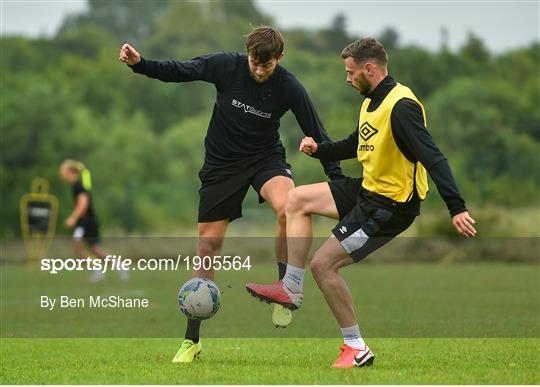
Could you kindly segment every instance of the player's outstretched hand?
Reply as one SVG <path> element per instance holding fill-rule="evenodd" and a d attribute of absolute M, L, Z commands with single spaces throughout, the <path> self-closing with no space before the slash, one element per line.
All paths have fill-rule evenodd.
<path fill-rule="evenodd" d="M 475 224 L 475 220 L 471 217 L 467 211 L 457 214 L 452 217 L 452 222 L 457 231 L 462 235 L 466 237 L 474 237 L 476 234 L 476 229 L 472 226 Z"/>
<path fill-rule="evenodd" d="M 126 43 L 120 48 L 119 59 L 120 61 L 128 65 L 134 65 L 140 62 L 141 58 L 141 56 L 138 51 L 133 48 L 133 47 Z"/>
<path fill-rule="evenodd" d="M 311 155 L 317 151 L 318 146 L 314 139 L 311 137 L 304 137 L 301 142 L 301 143 L 298 150 L 308 155 Z"/>

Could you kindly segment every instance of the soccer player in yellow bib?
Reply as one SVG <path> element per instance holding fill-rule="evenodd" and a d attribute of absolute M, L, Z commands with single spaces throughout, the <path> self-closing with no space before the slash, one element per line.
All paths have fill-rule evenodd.
<path fill-rule="evenodd" d="M 280 304 L 291 309 L 299 308 L 303 299 L 302 290 L 305 263 L 308 255 L 312 234 L 311 215 L 316 214 L 339 219 L 330 237 L 312 257 L 311 271 L 341 329 L 344 340 L 340 354 L 334 364 L 333 368 L 348 368 L 372 365 L 375 356 L 362 338 L 355 313 L 352 295 L 346 283 L 339 273 L 339 269 L 359 261 L 388 242 L 409 227 L 420 212 L 420 205 L 428 193 L 427 172 L 431 176 L 448 208 L 454 226 L 458 233 L 466 237 L 475 237 L 474 221 L 470 216 L 458 189 L 446 158 L 439 150 L 426 128 L 426 116 L 424 107 L 409 88 L 394 81 L 387 71 L 388 58 L 384 47 L 373 38 L 365 38 L 349 45 L 342 51 L 348 83 L 366 97 L 361 107 L 358 126 L 348 138 L 335 142 L 326 141 L 318 143 L 311 137 L 305 137 L 300 144 L 300 151 L 322 160 L 340 160 L 357 158 L 363 169 L 363 179 L 351 178 L 297 187 L 289 193 L 286 209 L 288 248 L 288 266 L 283 280 L 270 285 L 247 284 L 248 291 L 257 298 Z"/>

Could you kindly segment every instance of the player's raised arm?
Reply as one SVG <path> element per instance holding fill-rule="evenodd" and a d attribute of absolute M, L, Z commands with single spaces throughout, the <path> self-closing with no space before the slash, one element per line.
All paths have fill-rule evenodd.
<path fill-rule="evenodd" d="M 187 61 L 165 60 L 154 60 L 146 59 L 139 54 L 133 47 L 126 43 L 121 48 L 119 56 L 119 60 L 128 65 L 133 71 L 164 82 L 188 82 L 200 80 L 216 84 L 223 80 L 225 72 L 235 64 L 237 54 L 223 52 L 204 55 Z"/>

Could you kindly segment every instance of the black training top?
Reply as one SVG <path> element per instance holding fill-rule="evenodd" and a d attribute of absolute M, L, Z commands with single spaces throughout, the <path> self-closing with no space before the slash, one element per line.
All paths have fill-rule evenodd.
<path fill-rule="evenodd" d="M 304 134 L 312 137 L 318 141 L 326 141 L 330 140 L 306 91 L 294 75 L 278 65 L 270 79 L 262 84 L 256 82 L 251 78 L 247 55 L 233 52 L 221 52 L 198 57 L 188 61 L 155 61 L 142 58 L 138 64 L 130 66 L 135 72 L 166 82 L 187 82 L 200 80 L 215 84 L 217 96 L 205 141 L 205 166 L 212 168 L 226 168 L 244 165 L 246 159 L 257 158 L 264 159 L 276 151 L 284 154 L 284 148 L 280 140 L 278 130 L 281 118 L 289 109 L 293 112 Z M 332 177 L 341 177 L 341 169 L 338 162 L 321 161 L 327 176 Z"/>
<path fill-rule="evenodd" d="M 449 211 L 452 216 L 467 210 L 464 201 L 459 192 L 449 165 L 446 158 L 438 148 L 433 139 L 425 127 L 421 108 L 416 102 L 408 98 L 404 98 L 396 103 L 391 114 L 391 124 L 393 136 L 398 147 L 405 157 L 413 163 L 418 161 L 424 166 L 434 182 Z M 350 136 L 343 140 L 335 142 L 319 142 L 317 151 L 313 156 L 317 158 L 331 160 L 341 160 L 357 158 L 358 136 L 358 127 Z M 367 110 L 371 112 L 377 109 L 389 92 L 396 86 L 396 82 L 388 75 L 377 86 L 373 91 L 366 96 L 371 99 Z M 414 195 L 413 200 L 419 201 L 418 196 Z"/>
<path fill-rule="evenodd" d="M 81 179 L 73 184 L 72 189 L 73 197 L 76 205 L 78 196 L 81 193 L 87 193 L 89 201 L 88 207 L 85 213 L 82 217 L 77 220 L 77 226 L 86 224 L 90 222 L 97 222 L 97 218 L 95 215 L 93 207 L 92 199 L 90 191 L 85 188 L 83 184 Z"/>

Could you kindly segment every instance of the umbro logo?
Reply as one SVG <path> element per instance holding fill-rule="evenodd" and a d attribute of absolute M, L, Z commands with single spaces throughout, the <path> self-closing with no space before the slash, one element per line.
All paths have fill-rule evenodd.
<path fill-rule="evenodd" d="M 359 133 L 361 138 L 365 141 L 367 141 L 371 138 L 376 134 L 378 133 L 378 130 L 370 125 L 369 123 L 365 122 L 364 122 L 359 129 Z"/>
<path fill-rule="evenodd" d="M 345 226 L 341 226 L 339 229 L 339 231 L 343 234 L 345 234 L 347 232 L 347 228 Z"/>

